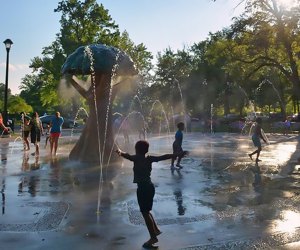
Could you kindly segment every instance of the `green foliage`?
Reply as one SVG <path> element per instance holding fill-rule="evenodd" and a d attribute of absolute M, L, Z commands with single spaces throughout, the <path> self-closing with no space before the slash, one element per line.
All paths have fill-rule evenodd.
<path fill-rule="evenodd" d="M 33 75 L 26 75 L 22 80 L 22 82 L 20 86 L 21 91 L 20 93 L 20 97 L 24 99 L 33 109 L 35 111 L 39 112 L 39 113 L 43 111 L 43 109 L 40 95 L 43 84 L 40 80 L 38 75 L 37 75 L 31 74 Z"/>
<path fill-rule="evenodd" d="M 30 113 L 33 112 L 33 108 L 29 105 L 26 102 L 22 97 L 18 96 L 11 96 L 8 101 L 8 112 L 11 114 L 18 114 L 22 112 Z"/>
<path fill-rule="evenodd" d="M 212 34 L 204 41 L 196 41 L 190 48 L 174 51 L 170 48 L 166 48 L 163 52 L 158 53 L 156 68 L 152 70 L 152 56 L 143 43 L 135 45 L 127 31 L 120 32 L 118 25 L 113 21 L 107 9 L 95 0 L 64 0 L 59 2 L 55 12 L 61 14 L 61 28 L 54 42 L 43 49 L 42 56 L 33 58 L 31 64 L 34 74 L 26 76 L 23 80 L 21 96 L 36 110 L 49 110 L 60 109 L 67 113 L 73 113 L 84 104 L 84 100 L 75 95 L 69 98 L 62 98 L 58 90 L 62 89 L 61 82 L 61 67 L 65 61 L 67 56 L 81 46 L 100 43 L 116 47 L 124 51 L 132 58 L 140 73 L 138 93 L 143 106 L 150 109 L 154 100 L 159 99 L 167 111 L 173 109 L 175 113 L 181 113 L 184 109 L 195 114 L 209 114 L 212 103 L 219 114 L 233 111 L 241 113 L 246 112 L 249 100 L 254 101 L 263 109 L 266 105 L 275 109 L 280 106 L 281 111 L 285 112 L 286 107 L 290 110 L 300 99 L 300 79 L 299 75 L 300 61 L 300 28 L 299 24 L 300 8 L 299 4 L 289 9 L 283 9 L 277 5 L 275 0 L 253 0 L 245 1 L 246 9 L 242 15 L 234 19 L 231 26 Z M 129 93 L 116 97 L 114 105 L 114 109 L 126 112 L 131 106 L 132 100 Z M 278 91 L 280 98 L 275 98 L 274 91 L 268 90 L 267 86 L 259 86 L 265 80 L 271 81 Z M 182 96 L 184 105 L 180 102 Z M 70 88 L 65 90 L 69 93 Z"/>
<path fill-rule="evenodd" d="M 300 64 L 298 53 L 300 49 L 299 28 L 299 22 L 300 6 L 296 4 L 294 8 L 288 9 L 278 5 L 276 1 L 268 0 L 254 0 L 246 2 L 246 10 L 244 14 L 235 20 L 228 35 L 233 41 L 231 46 L 228 46 L 228 50 L 230 51 L 232 63 L 229 67 L 230 69 L 234 65 L 242 67 L 248 78 L 252 78 L 261 79 L 264 75 L 266 70 L 273 69 L 273 74 L 282 75 L 289 81 L 293 90 L 296 94 L 295 96 L 299 101 L 300 95 L 300 80 L 298 71 Z"/>
<path fill-rule="evenodd" d="M 48 46 L 43 49 L 41 57 L 34 57 L 31 62 L 30 66 L 35 74 L 26 76 L 22 82 L 21 91 L 22 97 L 36 110 L 44 110 L 63 109 L 67 112 L 74 112 L 74 106 L 84 106 L 83 100 L 77 96 L 76 103 L 73 98 L 66 100 L 61 97 L 58 91 L 61 89 L 61 68 L 68 55 L 81 46 L 100 43 L 117 47 L 125 51 L 131 56 L 144 78 L 148 77 L 148 73 L 152 65 L 151 64 L 152 55 L 143 44 L 136 45 L 130 40 L 129 35 L 126 31 L 121 34 L 118 26 L 112 19 L 108 11 L 102 4 L 98 4 L 96 0 L 87 0 L 83 1 L 77 0 L 63 0 L 58 3 L 58 7 L 53 11 L 62 15 L 60 21 L 61 27 L 60 32 L 56 35 L 56 39 Z M 70 110 L 66 111 L 66 105 L 70 105 Z M 81 102 L 79 105 L 78 100 Z"/>

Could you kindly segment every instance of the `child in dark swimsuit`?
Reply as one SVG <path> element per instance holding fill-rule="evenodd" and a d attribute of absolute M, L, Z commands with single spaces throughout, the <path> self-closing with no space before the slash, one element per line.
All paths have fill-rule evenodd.
<path fill-rule="evenodd" d="M 129 160 L 134 162 L 133 170 L 134 174 L 134 178 L 133 182 L 137 184 L 137 198 L 140 209 L 146 224 L 148 230 L 150 235 L 150 239 L 142 245 L 143 247 L 148 248 L 154 247 L 152 245 L 158 242 L 157 236 L 162 233 L 158 228 L 156 223 L 150 211 L 152 210 L 153 200 L 155 193 L 155 188 L 151 180 L 152 163 L 173 158 L 178 156 L 182 157 L 188 153 L 184 151 L 179 154 L 167 154 L 159 156 L 152 156 L 146 155 L 148 151 L 149 147 L 149 142 L 141 140 L 136 143 L 135 147 L 136 155 L 131 155 L 118 149 L 116 152 L 121 156 Z"/>

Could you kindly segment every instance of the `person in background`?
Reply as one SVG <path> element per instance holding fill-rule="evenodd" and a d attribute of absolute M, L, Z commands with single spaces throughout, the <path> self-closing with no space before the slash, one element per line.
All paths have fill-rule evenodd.
<path fill-rule="evenodd" d="M 46 136 L 44 149 L 45 148 L 47 147 L 48 140 L 49 142 L 51 140 L 50 135 L 50 130 L 51 132 L 50 125 L 47 125 L 46 128 L 46 134 L 45 132 Z"/>
<path fill-rule="evenodd" d="M 60 135 L 61 137 L 62 126 L 64 122 L 64 120 L 62 116 L 61 118 L 60 112 L 56 111 L 55 116 L 51 121 L 50 126 L 50 154 L 54 153 L 54 156 L 56 156 L 58 146 L 58 142 Z"/>
<path fill-rule="evenodd" d="M 8 127 L 7 127 L 4 125 L 2 113 L 0 113 L 0 127 L 3 131 L 4 133 L 8 133 L 9 130 Z"/>
<path fill-rule="evenodd" d="M 34 112 L 33 114 L 30 122 L 31 126 L 30 134 L 31 140 L 31 144 L 32 142 L 35 146 L 35 152 L 31 154 L 34 155 L 38 156 L 39 154 L 39 145 L 41 137 L 42 134 L 43 136 L 43 130 L 42 123 L 37 112 Z"/>
<path fill-rule="evenodd" d="M 172 171 L 175 170 L 174 163 L 177 157 L 177 162 L 176 167 L 180 169 L 184 168 L 182 167 L 184 166 L 180 165 L 181 159 L 182 157 L 180 156 L 183 151 L 182 146 L 183 136 L 184 124 L 183 122 L 179 122 L 177 125 L 178 130 L 177 131 L 175 135 L 175 140 L 173 143 L 173 154 L 178 154 L 179 156 L 172 158 L 171 163 L 171 167 L 170 167 Z"/>
<path fill-rule="evenodd" d="M 282 134 L 287 135 L 291 132 L 291 121 L 290 117 L 287 117 L 284 123 L 284 133 Z"/>
<path fill-rule="evenodd" d="M 27 116 L 25 112 L 23 112 L 21 113 L 22 125 L 22 134 L 24 145 L 24 149 L 25 151 L 29 151 L 30 149 L 29 136 L 31 130 L 31 126 L 30 122 L 31 118 L 28 116 Z"/>
<path fill-rule="evenodd" d="M 262 149 L 260 138 L 261 139 L 266 143 L 267 143 L 267 140 L 263 137 L 262 126 L 261 128 L 262 120 L 259 116 L 257 119 L 256 117 L 256 121 L 252 130 L 252 140 L 255 147 L 257 147 L 257 150 L 249 154 L 248 154 L 251 160 L 253 160 L 252 157 L 255 153 L 256 155 L 256 157 L 255 162 L 257 163 L 262 160 L 259 159 L 260 153 Z"/>

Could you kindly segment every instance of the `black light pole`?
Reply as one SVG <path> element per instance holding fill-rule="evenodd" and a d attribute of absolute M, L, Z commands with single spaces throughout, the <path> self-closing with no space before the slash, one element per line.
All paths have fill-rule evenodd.
<path fill-rule="evenodd" d="M 4 111 L 3 118 L 5 126 L 7 126 L 8 118 L 7 104 L 8 94 L 8 78 L 9 60 L 9 54 L 11 46 L 14 43 L 9 39 L 7 39 L 3 42 L 5 45 L 7 53 L 6 66 L 6 76 L 5 83 L 4 100 Z"/>

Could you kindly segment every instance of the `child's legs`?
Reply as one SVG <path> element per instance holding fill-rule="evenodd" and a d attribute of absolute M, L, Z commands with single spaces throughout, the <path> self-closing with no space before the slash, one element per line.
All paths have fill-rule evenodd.
<path fill-rule="evenodd" d="M 262 149 L 261 147 L 257 147 L 259 148 L 255 151 L 257 151 L 257 155 L 256 159 L 257 161 L 260 155 L 260 153 Z"/>
<path fill-rule="evenodd" d="M 153 184 L 151 183 L 147 183 L 145 184 L 139 184 L 138 186 L 137 193 L 137 197 L 139 206 L 147 227 L 148 231 L 150 235 L 151 239 L 157 239 L 156 237 L 157 229 L 158 229 L 154 219 L 151 213 L 149 212 L 152 210 L 153 200 L 155 193 L 155 189 Z"/>
<path fill-rule="evenodd" d="M 258 136 L 254 136 L 253 134 L 252 139 L 253 143 L 256 148 L 257 146 L 257 150 L 256 150 L 249 155 L 259 154 L 259 153 L 261 150 L 261 144 L 260 140 Z"/>
<path fill-rule="evenodd" d="M 161 233 L 154 219 L 152 214 L 150 212 L 149 214 L 152 219 L 154 226 L 156 236 L 157 235 Z"/>
<path fill-rule="evenodd" d="M 53 151 L 53 146 L 54 146 L 53 142 L 54 142 L 52 134 L 50 134 L 49 143 L 50 141 L 50 151 L 51 155 Z"/>
<path fill-rule="evenodd" d="M 178 157 L 177 160 L 177 164 L 179 165 L 181 161 L 182 157 Z"/>
<path fill-rule="evenodd" d="M 173 150 L 173 154 L 176 154 L 178 150 L 178 147 L 175 141 L 172 146 Z M 171 160 L 171 165 L 174 165 L 174 163 L 177 157 L 173 157 Z"/>
<path fill-rule="evenodd" d="M 47 146 L 48 140 L 49 140 L 49 136 L 46 136 L 46 138 L 44 148 L 48 147 Z"/>
<path fill-rule="evenodd" d="M 253 151 L 252 153 L 248 154 L 251 155 L 251 156 L 257 153 L 258 150 Z"/>
<path fill-rule="evenodd" d="M 31 149 L 30 148 L 29 140 L 28 139 L 29 135 L 29 131 L 24 131 L 24 142 L 26 147 L 27 145 L 27 150 Z"/>
<path fill-rule="evenodd" d="M 155 226 L 156 224 L 150 212 L 150 211 L 148 212 L 142 212 L 143 217 L 145 221 L 149 234 L 151 239 L 157 239 L 156 234 Z"/>
<path fill-rule="evenodd" d="M 177 157 L 175 157 L 171 159 L 171 165 L 174 165 L 174 163 Z"/>
<path fill-rule="evenodd" d="M 181 161 L 182 157 L 183 156 L 178 156 L 177 161 L 178 166 L 179 165 Z M 178 154 L 183 153 L 183 149 L 180 147 L 177 153 L 180 153 Z"/>
<path fill-rule="evenodd" d="M 55 155 L 58 147 L 58 138 L 60 137 L 56 136 L 52 138 L 53 140 L 54 149 L 54 153 Z"/>
<path fill-rule="evenodd" d="M 28 137 L 24 137 L 24 141 L 26 146 L 27 146 L 27 150 L 31 149 L 30 148 L 30 146 L 29 142 Z"/>
<path fill-rule="evenodd" d="M 36 142 L 35 145 L 36 150 L 36 154 L 39 155 L 39 142 Z"/>

